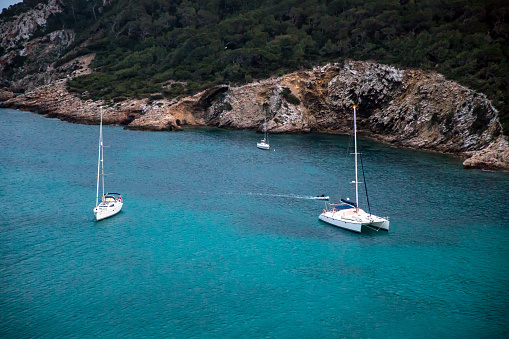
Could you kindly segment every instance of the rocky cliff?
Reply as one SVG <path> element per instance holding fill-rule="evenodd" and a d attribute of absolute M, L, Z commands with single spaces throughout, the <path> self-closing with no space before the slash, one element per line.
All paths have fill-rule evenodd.
<path fill-rule="evenodd" d="M 0 58 L 0 77 L 2 86 L 9 87 L 10 91 L 18 92 L 47 84 L 66 76 L 69 71 L 69 64 L 64 67 L 55 67 L 55 62 L 75 39 L 75 33 L 70 29 L 53 31 L 45 35 L 40 34 L 46 27 L 49 17 L 62 11 L 62 6 L 59 0 L 50 0 L 46 3 L 40 3 L 34 8 L 13 18 L 9 21 L 0 23 L 0 48 L 6 52 Z M 40 36 L 34 38 L 37 32 Z"/>
<path fill-rule="evenodd" d="M 509 170 L 509 149 L 507 141 L 502 135 L 497 112 L 485 96 L 446 79 L 441 74 L 424 72 L 417 70 L 402 70 L 372 62 L 360 62 L 348 61 L 341 65 L 335 64 L 265 80 L 238 87 L 218 86 L 193 96 L 174 100 L 128 100 L 120 102 L 103 102 L 85 101 L 67 91 L 64 79 L 42 86 L 6 101 L 3 106 L 39 112 L 68 121 L 91 124 L 99 122 L 99 106 L 104 107 L 105 123 L 125 125 L 129 129 L 165 131 L 180 130 L 182 125 L 208 125 L 226 128 L 261 130 L 266 118 L 270 133 L 297 133 L 313 131 L 331 133 L 351 133 L 353 103 L 358 104 L 358 125 L 361 133 L 396 145 L 459 154 L 467 157 L 464 163 L 465 168 L 481 168 L 499 170 Z M 84 66 L 70 74 L 70 78 L 88 70 L 89 56 L 73 61 Z"/>
<path fill-rule="evenodd" d="M 6 49 L 11 48 L 15 48 L 20 44 L 29 39 L 37 30 L 46 25 L 48 17 L 53 14 L 61 12 L 62 8 L 59 0 L 50 0 L 45 3 L 39 3 L 35 8 L 31 9 L 26 12 L 19 15 L 6 22 L 1 22 L 0 29 L 0 45 Z"/>

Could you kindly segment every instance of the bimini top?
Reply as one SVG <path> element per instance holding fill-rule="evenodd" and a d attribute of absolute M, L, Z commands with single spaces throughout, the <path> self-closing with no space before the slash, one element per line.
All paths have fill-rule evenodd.
<path fill-rule="evenodd" d="M 106 195 L 105 193 L 103 200 L 106 201 L 121 201 L 121 195 L 118 193 L 107 193 Z"/>
<path fill-rule="evenodd" d="M 346 203 L 343 202 L 339 203 L 333 203 L 327 204 L 337 211 L 341 210 L 345 210 L 355 208 L 355 206 L 351 206 L 353 205 Z"/>

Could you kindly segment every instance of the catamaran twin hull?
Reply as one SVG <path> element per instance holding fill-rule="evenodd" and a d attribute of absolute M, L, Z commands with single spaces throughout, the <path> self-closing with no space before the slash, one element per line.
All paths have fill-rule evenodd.
<path fill-rule="evenodd" d="M 373 229 L 378 230 L 382 229 L 388 231 L 389 229 L 389 222 L 388 218 L 383 218 L 367 213 L 363 210 L 359 208 L 359 203 L 358 186 L 359 182 L 358 177 L 358 156 L 357 139 L 356 116 L 356 105 L 353 106 L 354 112 L 353 120 L 354 124 L 354 138 L 355 172 L 355 181 L 351 182 L 355 184 L 355 203 L 348 200 L 341 199 L 341 203 L 335 204 L 326 204 L 326 209 L 324 209 L 322 214 L 319 215 L 319 219 L 332 225 L 338 227 L 355 232 L 360 233 L 363 227 L 367 227 Z M 367 187 L 366 189 L 366 198 L 367 196 Z"/>
<path fill-rule="evenodd" d="M 370 217 L 364 216 L 358 216 L 354 214 L 349 216 L 341 215 L 344 213 L 340 212 L 327 211 L 323 213 L 319 216 L 319 220 L 323 221 L 334 226 L 358 233 L 361 233 L 363 227 L 367 227 L 372 229 L 389 231 L 390 222 L 386 219 L 371 215 Z"/>

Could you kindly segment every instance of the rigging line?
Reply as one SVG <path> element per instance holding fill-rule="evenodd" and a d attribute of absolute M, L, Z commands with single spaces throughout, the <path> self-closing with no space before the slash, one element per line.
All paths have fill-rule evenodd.
<path fill-rule="evenodd" d="M 351 145 L 352 137 L 353 136 L 349 135 L 347 148 L 346 153 L 344 159 L 344 164 L 343 168 L 345 169 L 346 167 L 346 163 L 348 156 L 350 153 L 350 149 Z"/>
<path fill-rule="evenodd" d="M 365 189 L 367 202 L 369 214 L 371 215 L 371 213 L 369 199 L 368 193 L 366 180 L 364 170 L 363 163 L 363 159 L 362 152 L 360 152 L 361 165 L 364 182 Z"/>
<path fill-rule="evenodd" d="M 343 164 L 342 173 L 347 173 L 347 164 L 348 156 L 350 155 L 350 151 L 352 139 L 352 135 L 348 135 L 348 142 L 345 157 L 344 155 L 344 160 Z M 340 187 L 344 184 L 343 179 L 342 177 L 339 183 Z M 341 198 L 341 195 L 340 196 Z"/>

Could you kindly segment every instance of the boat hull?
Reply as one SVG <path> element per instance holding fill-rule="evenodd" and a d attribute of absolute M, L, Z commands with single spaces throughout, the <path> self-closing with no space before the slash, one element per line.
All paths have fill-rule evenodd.
<path fill-rule="evenodd" d="M 269 144 L 263 143 L 257 143 L 257 148 L 265 150 L 269 150 L 270 148 Z"/>
<path fill-rule="evenodd" d="M 322 197 L 320 196 L 316 196 L 318 197 L 314 197 L 311 199 L 318 200 L 329 200 L 329 196 Z"/>
<path fill-rule="evenodd" d="M 372 228 L 379 229 L 387 231 L 389 231 L 390 222 L 387 220 L 383 219 L 383 220 L 376 222 L 376 221 L 369 224 Z"/>
<path fill-rule="evenodd" d="M 355 202 L 351 202 L 347 200 L 341 199 L 341 203 L 337 204 L 325 204 L 331 208 L 324 209 L 322 214 L 319 215 L 319 219 L 329 224 L 357 233 L 361 233 L 363 227 L 370 228 L 377 231 L 381 229 L 388 231 L 389 229 L 389 222 L 388 218 L 383 218 L 367 213 L 363 210 L 359 208 L 358 183 L 359 185 L 358 174 L 358 159 L 356 116 L 356 105 L 353 106 L 354 138 L 355 170 L 355 181 L 351 182 L 355 184 Z M 367 195 L 367 186 L 366 188 L 366 197 Z"/>
<path fill-rule="evenodd" d="M 369 220 L 362 218 L 346 218 L 336 214 L 340 213 L 329 212 L 325 212 L 319 216 L 319 220 L 323 221 L 331 225 L 347 230 L 357 233 L 361 233 L 363 228 L 367 227 L 372 229 L 389 231 L 390 222 L 386 219 L 374 216 Z"/>
<path fill-rule="evenodd" d="M 353 232 L 360 233 L 361 233 L 362 227 L 362 223 L 359 222 L 347 221 L 335 217 L 332 212 L 325 212 L 327 213 L 323 213 L 319 216 L 319 220 L 323 221 L 331 225 L 348 230 Z"/>
<path fill-rule="evenodd" d="M 117 203 L 111 204 L 114 206 L 103 207 L 97 206 L 94 210 L 94 214 L 96 218 L 97 221 L 99 221 L 115 215 L 119 213 L 122 209 L 123 203 L 119 202 L 115 202 Z"/>

